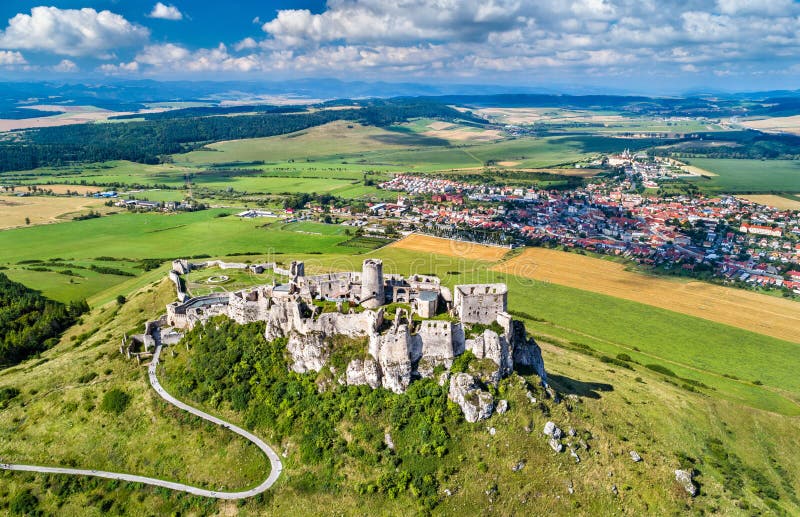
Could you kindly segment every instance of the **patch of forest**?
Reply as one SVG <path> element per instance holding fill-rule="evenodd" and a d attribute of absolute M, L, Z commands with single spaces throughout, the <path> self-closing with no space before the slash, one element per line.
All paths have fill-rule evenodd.
<path fill-rule="evenodd" d="M 10 366 L 20 362 L 55 345 L 61 333 L 75 323 L 79 316 L 90 309 L 85 301 L 73 302 L 68 305 L 49 299 L 19 283 L 11 281 L 6 275 L 0 273 L 0 367 Z"/>

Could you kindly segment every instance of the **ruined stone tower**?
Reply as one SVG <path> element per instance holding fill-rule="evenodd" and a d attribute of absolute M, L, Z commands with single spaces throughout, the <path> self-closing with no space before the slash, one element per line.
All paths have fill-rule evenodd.
<path fill-rule="evenodd" d="M 305 277 L 304 266 L 304 261 L 291 261 L 290 266 L 290 279 L 294 281 L 299 277 Z"/>
<path fill-rule="evenodd" d="M 366 259 L 363 263 L 361 281 L 361 294 L 360 299 L 363 306 L 367 308 L 376 308 L 384 305 L 385 301 L 384 281 L 382 267 L 382 261 L 378 259 Z"/>

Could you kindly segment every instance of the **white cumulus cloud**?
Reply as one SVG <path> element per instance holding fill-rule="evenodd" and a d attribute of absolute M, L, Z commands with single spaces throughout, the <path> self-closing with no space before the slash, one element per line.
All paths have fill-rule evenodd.
<path fill-rule="evenodd" d="M 0 66 L 23 65 L 27 63 L 27 62 L 21 53 L 17 51 L 0 50 Z"/>
<path fill-rule="evenodd" d="M 183 19 L 183 15 L 179 9 L 173 5 L 166 5 L 159 1 L 153 8 L 149 15 L 150 18 L 162 19 L 175 21 Z"/>
<path fill-rule="evenodd" d="M 41 6 L 32 8 L 30 14 L 20 13 L 10 19 L 8 27 L 0 33 L 0 47 L 15 49 L 26 49 L 48 51 L 56 54 L 72 56 L 82 56 L 89 55 L 101 58 L 109 57 L 113 49 L 140 44 L 149 38 L 149 30 L 141 26 L 130 22 L 120 15 L 104 10 L 99 12 L 92 8 L 68 9 Z"/>
<path fill-rule="evenodd" d="M 215 72 L 219 71 L 242 72 L 248 72 L 262 69 L 263 62 L 260 56 L 253 54 L 242 56 L 237 56 L 230 53 L 224 44 L 219 44 L 216 48 L 191 50 L 183 46 L 169 43 L 160 45 L 149 45 L 137 54 L 134 61 L 140 65 L 146 65 L 152 71 L 161 71 L 166 70 L 184 72 Z"/>
<path fill-rule="evenodd" d="M 99 70 L 107 74 L 112 75 L 137 72 L 139 70 L 139 66 L 137 62 L 133 61 L 128 63 L 122 62 L 118 64 L 104 64 L 99 67 Z"/>
<path fill-rule="evenodd" d="M 56 65 L 52 67 L 54 71 L 64 73 L 68 73 L 77 72 L 79 69 L 78 65 L 73 61 L 68 59 L 64 59 Z"/>

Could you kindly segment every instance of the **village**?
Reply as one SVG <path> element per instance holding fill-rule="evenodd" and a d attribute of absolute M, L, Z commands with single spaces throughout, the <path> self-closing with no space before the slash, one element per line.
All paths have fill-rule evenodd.
<path fill-rule="evenodd" d="M 507 246 L 533 245 L 556 246 L 624 257 L 664 273 L 698 277 L 751 287 L 783 289 L 788 295 L 800 293 L 800 212 L 766 206 L 735 196 L 712 197 L 696 195 L 649 196 L 642 188 L 657 188 L 661 180 L 674 177 L 677 169 L 672 162 L 648 160 L 646 156 L 623 153 L 606 160 L 622 174 L 596 180 L 574 190 L 554 190 L 474 183 L 442 177 L 401 174 L 379 185 L 383 190 L 399 192 L 396 203 L 368 203 L 368 216 L 346 219 L 342 224 L 362 226 L 366 233 L 384 233 L 387 222 L 403 233 L 413 231 Z M 357 215 L 346 207 L 332 208 L 310 205 L 307 211 L 320 213 L 325 211 L 345 217 Z M 292 212 L 291 217 L 304 217 L 301 213 Z"/>
<path fill-rule="evenodd" d="M 800 214 L 796 211 L 780 210 L 731 196 L 714 197 L 681 195 L 668 198 L 649 197 L 634 191 L 631 178 L 633 165 L 622 181 L 604 180 L 570 191 L 468 184 L 434 178 L 400 175 L 380 186 L 385 189 L 402 192 L 414 199 L 423 198 L 422 203 L 412 203 L 401 197 L 398 203 L 372 206 L 375 213 L 396 218 L 400 228 L 446 235 L 460 228 L 503 235 L 510 244 L 554 245 L 625 257 L 643 265 L 692 276 L 701 274 L 733 283 L 780 288 L 800 295 Z"/>

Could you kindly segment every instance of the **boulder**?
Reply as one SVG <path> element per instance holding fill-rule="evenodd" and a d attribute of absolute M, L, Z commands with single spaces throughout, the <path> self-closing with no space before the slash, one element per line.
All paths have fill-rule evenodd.
<path fill-rule="evenodd" d="M 641 462 L 642 460 L 641 456 L 635 451 L 630 451 L 630 455 L 632 460 L 635 462 Z"/>
<path fill-rule="evenodd" d="M 692 471 L 686 470 L 675 470 L 675 478 L 681 485 L 689 495 L 693 497 L 697 494 L 698 490 L 696 486 L 693 481 L 693 475 Z"/>
<path fill-rule="evenodd" d="M 558 453 L 562 452 L 564 448 L 563 444 L 561 444 L 559 440 L 555 438 L 550 438 L 549 442 L 548 442 L 551 447 L 554 451 Z"/>
<path fill-rule="evenodd" d="M 390 450 L 394 450 L 395 449 L 395 445 L 392 439 L 391 434 L 387 432 L 386 434 L 385 432 L 384 442 L 386 445 Z"/>
<path fill-rule="evenodd" d="M 515 341 L 513 349 L 513 365 L 518 366 L 530 367 L 534 369 L 544 385 L 547 385 L 547 375 L 545 370 L 540 348 L 533 338 L 529 338 L 524 341 L 520 338 L 519 341 Z"/>
<path fill-rule="evenodd" d="M 508 409 L 508 401 L 504 399 L 498 402 L 496 409 L 497 413 L 501 414 L 505 413 Z"/>
<path fill-rule="evenodd" d="M 464 373 L 458 373 L 451 378 L 448 398 L 455 403 L 459 405 L 467 421 L 473 423 L 490 417 L 494 409 L 494 402 L 491 394 L 480 389 L 475 380 L 471 375 Z"/>
<path fill-rule="evenodd" d="M 561 438 L 562 434 L 561 429 L 556 426 L 552 421 L 548 421 L 545 425 L 543 432 L 544 434 L 553 438 L 557 440 Z"/>

